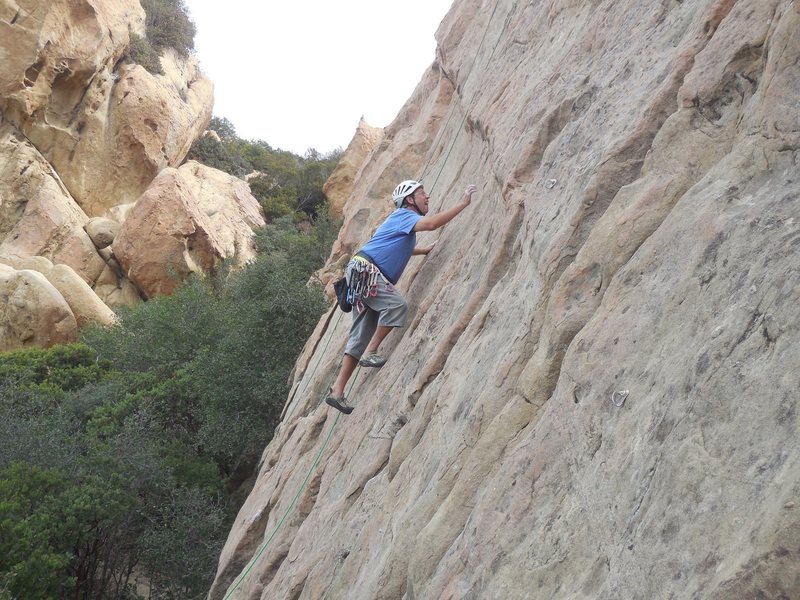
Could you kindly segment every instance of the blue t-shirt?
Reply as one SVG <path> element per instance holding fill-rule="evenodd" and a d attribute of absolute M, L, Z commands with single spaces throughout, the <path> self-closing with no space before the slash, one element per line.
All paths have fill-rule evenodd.
<path fill-rule="evenodd" d="M 360 251 L 367 255 L 391 283 L 396 283 L 410 259 L 416 243 L 416 234 L 412 229 L 423 216 L 409 209 L 401 208 L 395 210 L 378 229 L 366 245 L 362 247 Z"/>

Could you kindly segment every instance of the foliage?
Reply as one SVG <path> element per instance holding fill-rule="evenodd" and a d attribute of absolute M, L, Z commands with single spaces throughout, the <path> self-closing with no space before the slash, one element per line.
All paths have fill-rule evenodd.
<path fill-rule="evenodd" d="M 210 121 L 208 129 L 217 133 L 221 140 L 226 141 L 230 141 L 237 138 L 235 127 L 231 121 L 224 117 L 213 116 Z"/>
<path fill-rule="evenodd" d="M 63 391 L 74 390 L 101 379 L 107 369 L 107 363 L 100 360 L 94 351 L 84 344 L 71 344 L 48 349 L 34 348 L 3 353 L 0 357 L 0 381 L 15 377 L 20 384 L 27 386 L 40 386 L 56 387 Z"/>
<path fill-rule="evenodd" d="M 160 54 L 145 37 L 143 38 L 135 34 L 131 34 L 130 41 L 127 51 L 127 59 L 131 62 L 138 64 L 145 68 L 148 72 L 158 75 L 164 73 L 160 60 Z"/>
<path fill-rule="evenodd" d="M 193 279 L 169 297 L 155 298 L 121 315 L 119 324 L 109 329 L 88 329 L 82 344 L 0 354 L 0 598 L 133 598 L 133 570 L 147 577 L 153 598 L 187 599 L 204 596 L 213 577 L 218 556 L 242 495 L 239 486 L 250 476 L 263 446 L 268 442 L 288 391 L 288 376 L 303 345 L 326 305 L 320 287 L 307 284 L 310 274 L 324 262 L 335 234 L 335 225 L 321 218 L 309 233 L 301 233 L 288 217 L 257 232 L 258 259 L 244 269 L 223 271 L 213 278 Z"/>
<path fill-rule="evenodd" d="M 189 17 L 188 12 L 183 0 L 141 0 L 141 4 L 146 14 L 145 22 L 146 28 L 146 33 L 144 38 L 132 33 L 126 56 L 128 60 L 142 66 L 152 74 L 163 74 L 163 68 L 160 61 L 160 54 L 167 48 L 172 48 L 180 56 L 188 56 L 194 47 L 195 26 Z"/>
<path fill-rule="evenodd" d="M 187 157 L 240 178 L 250 175 L 249 182 L 251 191 L 261 204 L 269 223 L 290 215 L 297 221 L 317 217 L 327 199 L 322 190 L 323 185 L 335 168 L 341 156 L 340 148 L 327 154 L 321 154 L 312 148 L 302 157 L 285 150 L 275 149 L 262 140 L 246 141 L 239 138 L 231 122 L 225 118 L 213 117 L 208 129 L 216 132 L 220 139 L 203 135 L 192 147 Z"/>
<path fill-rule="evenodd" d="M 45 598 L 65 595 L 74 582 L 60 576 L 70 561 L 70 553 L 57 542 L 61 539 L 62 515 L 62 506 L 59 500 L 68 482 L 58 473 L 28 467 L 24 464 L 16 464 L 0 472 L 0 589 L 4 589 L 14 597 L 28 597 Z"/>
<path fill-rule="evenodd" d="M 180 56 L 187 56 L 194 48 L 194 37 L 196 33 L 196 27 L 189 17 L 188 12 L 183 0 L 140 0 L 146 14 L 146 36 L 148 40 L 155 49 L 160 51 L 166 48 L 173 48 Z"/>

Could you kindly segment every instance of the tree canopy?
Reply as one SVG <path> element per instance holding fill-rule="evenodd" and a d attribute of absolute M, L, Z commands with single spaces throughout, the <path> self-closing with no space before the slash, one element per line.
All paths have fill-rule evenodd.
<path fill-rule="evenodd" d="M 135 578 L 146 580 L 151 598 L 188 599 L 206 597 L 228 529 L 249 487 L 259 456 L 270 439 L 288 392 L 288 379 L 295 360 L 327 304 L 319 285 L 308 285 L 309 275 L 324 263 L 337 228 L 321 217 L 309 232 L 300 232 L 291 219 L 278 220 L 257 233 L 258 259 L 243 269 L 222 271 L 213 277 L 191 279 L 171 296 L 155 298 L 121 314 L 118 326 L 86 330 L 81 343 L 50 348 L 0 353 L 0 599 L 27 598 L 135 599 Z"/>
<path fill-rule="evenodd" d="M 239 178 L 247 179 L 252 193 L 260 202 L 269 222 L 287 216 L 299 220 L 315 217 L 327 199 L 322 189 L 325 182 L 337 165 L 342 153 L 340 148 L 324 155 L 313 148 L 308 149 L 303 157 L 288 151 L 273 148 L 262 140 L 249 141 L 239 138 L 232 123 L 227 118 L 213 117 L 208 129 L 215 132 L 219 138 L 209 135 L 201 137 L 192 147 L 187 158 L 224 171 Z"/>

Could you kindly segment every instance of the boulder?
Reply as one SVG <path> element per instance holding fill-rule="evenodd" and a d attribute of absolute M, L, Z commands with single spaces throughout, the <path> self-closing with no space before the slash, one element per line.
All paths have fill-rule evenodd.
<path fill-rule="evenodd" d="M 138 304 L 142 299 L 138 290 L 133 284 L 124 274 L 116 258 L 110 257 L 107 262 L 106 267 L 98 278 L 93 289 L 95 293 L 108 307 L 113 308 L 125 307 L 132 308 Z"/>
<path fill-rule="evenodd" d="M 46 347 L 54 345 L 74 342 L 77 338 L 77 322 L 68 304 L 55 287 L 40 273 L 29 270 L 18 270 L 0 263 L 0 350 L 11 350 L 32 347 Z"/>
<path fill-rule="evenodd" d="M 169 168 L 162 171 L 131 211 L 123 224 L 113 246 L 113 251 L 128 278 L 148 297 L 170 293 L 191 273 L 201 274 L 213 271 L 223 259 L 228 258 L 241 265 L 254 255 L 252 228 L 265 223 L 260 207 L 250 193 L 246 183 L 216 170 L 191 162 L 177 170 Z"/>
<path fill-rule="evenodd" d="M 45 257 L 39 256 L 17 259 L 0 259 L 5 265 L 13 267 L 17 270 L 28 270 L 35 271 L 45 276 L 48 281 L 60 293 L 67 303 L 76 319 L 78 329 L 93 322 L 105 325 L 113 324 L 116 320 L 116 316 L 106 303 L 97 294 L 71 267 L 63 264 L 55 265 Z M 108 283 L 100 277 L 97 284 Z M 114 286 L 119 288 L 119 281 L 114 279 Z M 108 260 L 113 262 L 113 257 Z"/>
<path fill-rule="evenodd" d="M 253 230 L 266 224 L 263 211 L 258 201 L 251 193 L 247 183 L 222 171 L 208 167 L 195 161 L 189 161 L 178 169 L 179 173 L 187 183 L 197 201 L 200 208 L 209 219 L 221 246 L 221 257 L 232 258 L 237 265 L 243 265 L 255 257 L 255 251 Z"/>
<path fill-rule="evenodd" d="M 79 329 L 91 323 L 97 323 L 103 325 L 111 325 L 117 320 L 113 311 L 102 301 L 91 287 L 67 265 L 60 264 L 54 266 L 45 276 L 52 285 L 58 290 L 69 306 L 75 318 Z"/>
<path fill-rule="evenodd" d="M 112 219 L 104 217 L 96 217 L 89 220 L 84 227 L 85 230 L 94 244 L 99 250 L 110 246 L 120 229 L 120 224 L 116 221 Z"/>
<path fill-rule="evenodd" d="M 75 202 L 61 180 L 48 163 L 25 137 L 9 123 L 0 123 L 0 256 L 10 260 L 36 256 L 44 256 L 53 262 L 69 265 L 87 282 L 93 282 L 104 268 L 104 263 L 91 240 L 83 228 L 88 219 L 86 215 Z"/>

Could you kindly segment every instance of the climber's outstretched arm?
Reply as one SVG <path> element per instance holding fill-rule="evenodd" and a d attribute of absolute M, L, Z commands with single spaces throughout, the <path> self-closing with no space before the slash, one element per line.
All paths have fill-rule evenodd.
<path fill-rule="evenodd" d="M 419 220 L 412 230 L 416 232 L 423 231 L 431 231 L 441 227 L 450 221 L 468 206 L 471 202 L 472 196 L 477 190 L 476 186 L 469 184 L 460 203 L 445 211 L 434 215 L 426 216 Z"/>

